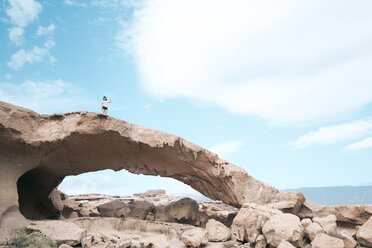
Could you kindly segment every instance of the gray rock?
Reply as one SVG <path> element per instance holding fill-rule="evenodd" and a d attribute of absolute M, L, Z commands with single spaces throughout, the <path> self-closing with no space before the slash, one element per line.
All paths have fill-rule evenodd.
<path fill-rule="evenodd" d="M 98 211 L 105 217 L 116 217 L 133 218 L 138 219 L 145 220 L 147 216 L 150 212 L 153 212 L 155 207 L 152 203 L 145 201 L 129 201 L 129 202 L 118 200 L 116 200 L 97 206 Z"/>
<path fill-rule="evenodd" d="M 163 222 L 172 222 L 185 224 L 189 224 L 197 226 L 200 224 L 199 207 L 198 203 L 194 200 L 189 198 L 184 198 L 177 201 L 164 205 L 159 205 L 155 207 L 155 220 Z"/>

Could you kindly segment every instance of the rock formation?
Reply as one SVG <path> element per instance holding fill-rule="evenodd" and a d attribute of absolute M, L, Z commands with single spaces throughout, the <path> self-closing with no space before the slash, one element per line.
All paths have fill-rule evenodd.
<path fill-rule="evenodd" d="M 12 105 L 4 102 L 0 103 L 0 226 L 7 214 L 19 210 L 27 219 L 36 219 L 55 218 L 59 212 L 52 203 L 49 194 L 61 183 L 65 176 L 106 169 L 119 170 L 125 169 L 132 173 L 175 178 L 189 185 L 209 198 L 222 201 L 228 204 L 239 207 L 245 202 L 266 203 L 274 200 L 278 192 L 275 188 L 258 181 L 251 177 L 242 169 L 220 158 L 215 154 L 179 137 L 148 128 L 142 127 L 117 119 L 99 114 L 82 111 L 64 114 L 40 115 L 30 110 Z"/>
<path fill-rule="evenodd" d="M 255 180 L 242 169 L 220 158 L 216 155 L 179 137 L 129 123 L 99 114 L 84 112 L 77 112 L 65 114 L 41 115 L 23 108 L 0 102 L 0 247 L 4 244 L 14 245 L 15 242 L 2 235 L 10 230 L 27 226 L 27 232 L 41 232 L 58 243 L 63 248 L 74 246 L 85 247 L 193 247 L 284 248 L 372 247 L 372 205 L 360 206 L 324 206 L 306 201 L 300 192 L 278 192 L 275 188 Z M 225 202 L 197 202 L 188 198 L 182 199 L 167 196 L 163 190 L 150 191 L 129 197 L 109 196 L 99 194 L 68 196 L 56 188 L 65 176 L 105 169 L 119 170 L 125 169 L 133 173 L 169 177 L 182 181 L 212 199 L 217 199 Z"/>

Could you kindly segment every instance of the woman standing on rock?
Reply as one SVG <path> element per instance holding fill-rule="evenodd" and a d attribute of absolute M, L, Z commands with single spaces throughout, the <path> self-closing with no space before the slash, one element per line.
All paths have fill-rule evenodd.
<path fill-rule="evenodd" d="M 109 100 L 108 102 L 106 96 L 104 96 L 102 101 L 101 104 L 102 114 L 107 115 L 108 107 L 108 103 L 111 103 L 112 102 L 110 97 L 109 96 Z"/>

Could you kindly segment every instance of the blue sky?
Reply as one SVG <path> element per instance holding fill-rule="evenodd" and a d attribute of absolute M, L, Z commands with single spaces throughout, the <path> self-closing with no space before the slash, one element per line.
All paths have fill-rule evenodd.
<path fill-rule="evenodd" d="M 186 0 L 122 1 L 116 0 L 72 1 L 0 0 L 0 100 L 23 106 L 41 113 L 67 112 L 81 110 L 100 112 L 100 102 L 103 95 L 110 96 L 113 101 L 109 108 L 110 115 L 136 124 L 153 128 L 177 135 L 217 153 L 221 157 L 245 169 L 252 176 L 279 189 L 305 187 L 349 185 L 370 185 L 372 170 L 372 30 L 371 1 L 319 1 L 270 0 L 260 1 L 202 1 Z M 192 189 L 174 180 L 148 176 L 131 175 L 125 172 L 102 171 L 66 178 L 60 188 L 68 193 L 96 192 L 124 195 L 162 187 L 172 194 L 196 194 Z"/>

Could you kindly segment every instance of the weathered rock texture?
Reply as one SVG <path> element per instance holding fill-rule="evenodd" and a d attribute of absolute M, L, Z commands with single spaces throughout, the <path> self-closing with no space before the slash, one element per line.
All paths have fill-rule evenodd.
<path fill-rule="evenodd" d="M 363 225 L 359 228 L 356 234 L 357 240 L 362 244 L 368 247 L 372 247 L 372 217 L 370 217 L 370 219 Z"/>
<path fill-rule="evenodd" d="M 275 188 L 260 182 L 250 176 L 242 169 L 220 158 L 215 154 L 176 136 L 148 128 L 141 127 L 121 120 L 99 114 L 86 112 L 76 112 L 64 114 L 40 115 L 32 111 L 6 103 L 0 101 L 0 225 L 5 220 L 8 213 L 19 210 L 28 219 L 58 218 L 59 211 L 53 204 L 49 196 L 53 189 L 61 183 L 65 176 L 106 169 L 119 170 L 125 169 L 133 173 L 167 177 L 171 177 L 184 182 L 211 199 L 218 199 L 228 204 L 240 207 L 244 202 L 267 203 L 273 201 L 278 192 Z"/>

